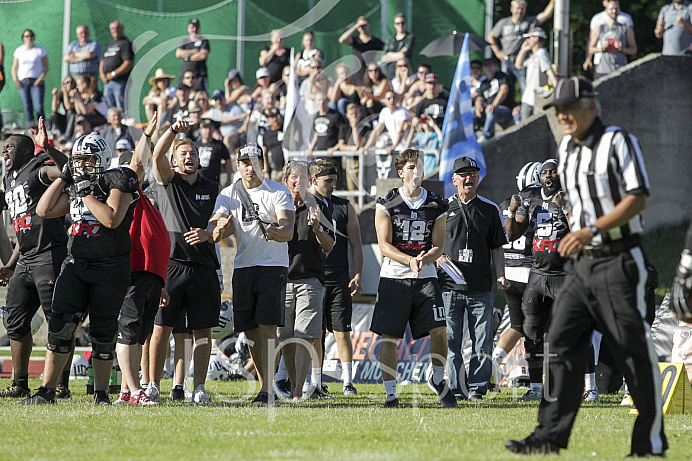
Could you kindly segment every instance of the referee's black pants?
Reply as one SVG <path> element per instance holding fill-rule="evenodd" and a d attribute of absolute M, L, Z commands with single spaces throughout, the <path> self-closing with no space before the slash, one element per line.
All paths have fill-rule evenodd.
<path fill-rule="evenodd" d="M 581 255 L 566 264 L 567 278 L 557 298 L 546 339 L 550 356 L 544 398 L 541 402 L 535 434 L 553 441 L 562 448 L 567 447 L 570 434 L 582 399 L 583 381 L 592 331 L 596 328 L 602 333 L 603 337 L 623 371 L 639 415 L 635 421 L 631 445 L 631 453 L 641 455 L 652 453 L 659 454 L 668 449 L 663 427 L 660 374 L 648 324 L 644 320 L 646 312 L 644 290 L 647 277 L 642 249 L 636 247 L 627 251 L 609 256 L 591 259 Z"/>

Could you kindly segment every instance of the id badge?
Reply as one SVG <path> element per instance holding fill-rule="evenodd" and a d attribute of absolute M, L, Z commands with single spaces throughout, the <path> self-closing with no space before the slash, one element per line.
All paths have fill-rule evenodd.
<path fill-rule="evenodd" d="M 472 263 L 473 257 L 473 250 L 471 249 L 462 249 L 464 250 L 459 250 L 459 262 L 468 263 Z"/>

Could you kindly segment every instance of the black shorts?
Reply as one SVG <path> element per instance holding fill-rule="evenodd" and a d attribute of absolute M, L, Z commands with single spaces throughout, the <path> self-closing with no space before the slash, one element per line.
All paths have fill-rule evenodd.
<path fill-rule="evenodd" d="M 52 300 L 56 280 L 60 272 L 62 262 L 52 264 L 35 266 L 27 266 L 18 263 L 8 285 L 6 301 L 7 321 L 7 334 L 10 339 L 18 340 L 31 332 L 31 322 L 39 307 L 42 307 L 46 320 L 49 320 L 52 307 Z"/>
<path fill-rule="evenodd" d="M 509 289 L 505 291 L 506 301 L 508 308 L 511 328 L 523 334 L 523 329 L 524 315 L 522 311 L 522 302 L 523 294 L 527 285 L 521 282 L 510 280 L 511 285 Z"/>
<path fill-rule="evenodd" d="M 261 325 L 270 325 L 283 326 L 284 322 L 287 273 L 287 268 L 274 266 L 254 266 L 234 270 L 232 282 L 233 290 L 234 330 L 238 332 L 250 331 Z"/>
<path fill-rule="evenodd" d="M 380 278 L 375 306 L 370 330 L 380 335 L 386 335 L 403 339 L 407 323 L 410 325 L 412 335 L 415 340 L 427 336 L 432 329 L 446 326 L 445 311 L 441 291 L 437 279 L 433 278 L 419 279 L 402 279 Z"/>
<path fill-rule="evenodd" d="M 93 343 L 97 342 L 103 344 L 115 343 L 118 330 L 118 317 L 130 283 L 131 275 L 131 264 L 129 260 L 111 265 L 95 265 L 68 258 L 63 265 L 62 270 L 56 281 L 52 307 L 53 314 L 62 314 L 63 319 L 67 314 L 80 315 L 83 321 L 89 314 L 90 322 L 89 333 Z"/>
<path fill-rule="evenodd" d="M 210 328 L 218 325 L 221 301 L 219 279 L 215 269 L 198 264 L 170 261 L 167 274 L 166 288 L 170 297 L 170 301 L 168 305 L 158 310 L 155 320 L 155 324 L 170 327 L 181 326 L 181 319 L 187 315 L 187 327 L 192 330 L 198 330 Z"/>
<path fill-rule="evenodd" d="M 324 305 L 324 323 L 325 329 L 331 332 L 337 331 L 342 332 L 348 332 L 352 330 L 351 326 L 352 318 L 352 299 L 348 283 L 336 286 L 325 286 Z"/>
<path fill-rule="evenodd" d="M 161 290 L 164 284 L 163 279 L 154 273 L 146 271 L 137 271 L 132 273 L 130 286 L 123 302 L 118 321 L 118 343 L 127 345 L 144 344 L 148 336 L 153 330 L 154 320 L 158 310 L 161 296 Z"/>

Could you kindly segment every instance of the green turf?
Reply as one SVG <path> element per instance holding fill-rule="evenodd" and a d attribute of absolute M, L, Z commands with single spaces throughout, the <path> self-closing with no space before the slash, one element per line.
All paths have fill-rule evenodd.
<path fill-rule="evenodd" d="M 349 398 L 341 396 L 329 401 L 311 401 L 296 405 L 282 404 L 272 409 L 251 407 L 247 401 L 239 401 L 248 387 L 245 383 L 213 382 L 207 384 L 215 403 L 197 407 L 189 403 L 174 404 L 164 395 L 164 405 L 148 408 L 120 407 L 94 407 L 84 392 L 84 380 L 72 383 L 74 399 L 49 406 L 24 407 L 13 401 L 0 401 L 0 459 L 67 459 L 71 460 L 130 459 L 244 459 L 421 460 L 434 459 L 481 460 L 524 459 L 508 452 L 503 445 L 508 438 L 524 438 L 535 425 L 538 404 L 513 401 L 509 390 L 483 404 L 463 403 L 456 409 L 442 409 L 425 384 L 405 386 L 400 389 L 402 408 L 385 410 L 379 401 L 384 393 L 381 385 L 358 385 L 359 396 Z M 601 403 L 584 405 L 577 419 L 569 451 L 563 451 L 560 460 L 593 460 L 622 459 L 629 451 L 629 440 L 634 417 L 618 404 L 622 396 L 604 396 Z M 665 417 L 670 446 L 669 459 L 689 459 L 692 448 L 692 414 Z M 162 394 L 170 389 L 171 380 L 163 381 Z M 339 390 L 338 383 L 330 385 L 333 392 Z M 0 380 L 0 386 L 6 386 L 10 380 Z M 32 387 L 38 386 L 38 380 L 31 380 Z"/>

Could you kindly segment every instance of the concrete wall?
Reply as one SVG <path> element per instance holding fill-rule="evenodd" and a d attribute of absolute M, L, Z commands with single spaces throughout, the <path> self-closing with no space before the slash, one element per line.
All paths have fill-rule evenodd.
<path fill-rule="evenodd" d="M 671 57 L 654 54 L 632 63 L 615 73 L 595 82 L 605 123 L 619 126 L 633 133 L 640 140 L 651 185 L 651 194 L 644 216 L 648 230 L 662 224 L 675 224 L 688 219 L 692 213 L 692 180 L 692 84 L 692 57 Z M 540 161 L 554 156 L 562 133 L 554 117 L 554 113 L 551 109 L 548 114 L 537 113 L 526 124 L 509 129 L 504 136 L 483 146 L 488 172 L 479 189 L 479 194 L 499 203 L 516 190 L 516 176 L 521 167 L 529 161 Z"/>

